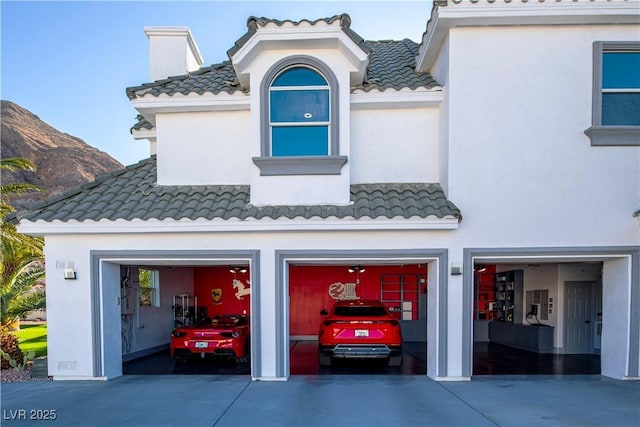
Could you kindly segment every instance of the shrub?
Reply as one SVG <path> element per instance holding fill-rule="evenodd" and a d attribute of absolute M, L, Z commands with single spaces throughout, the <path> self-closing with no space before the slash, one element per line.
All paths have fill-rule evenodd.
<path fill-rule="evenodd" d="M 0 329 L 0 348 L 4 354 L 7 354 L 10 358 L 14 360 L 17 365 L 24 365 L 24 356 L 19 346 L 17 337 L 9 332 L 8 328 L 3 325 Z M 1 369 L 7 369 L 11 368 L 10 360 L 3 356 L 1 359 Z"/>

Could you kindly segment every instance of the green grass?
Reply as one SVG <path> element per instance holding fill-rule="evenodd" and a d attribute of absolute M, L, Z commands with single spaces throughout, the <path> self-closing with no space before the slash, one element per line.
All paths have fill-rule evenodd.
<path fill-rule="evenodd" d="M 29 324 L 22 324 L 20 331 L 14 332 L 18 339 L 21 351 L 24 353 L 31 351 L 35 351 L 35 357 L 39 357 L 47 355 L 47 324 L 37 324 L 33 325 Z"/>

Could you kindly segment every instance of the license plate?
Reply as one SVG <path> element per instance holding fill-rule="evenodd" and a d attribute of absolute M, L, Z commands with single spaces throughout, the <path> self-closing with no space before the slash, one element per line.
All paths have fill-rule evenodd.
<path fill-rule="evenodd" d="M 208 342 L 196 342 L 195 344 L 195 348 L 207 348 L 208 346 Z"/>
<path fill-rule="evenodd" d="M 355 330 L 355 337 L 368 337 L 369 335 L 369 331 L 367 330 L 357 330 L 359 329 Z"/>

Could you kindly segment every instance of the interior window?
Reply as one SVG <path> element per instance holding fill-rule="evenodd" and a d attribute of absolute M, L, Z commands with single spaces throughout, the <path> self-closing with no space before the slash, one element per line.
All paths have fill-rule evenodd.
<path fill-rule="evenodd" d="M 139 306 L 160 307 L 159 292 L 159 271 L 143 268 L 138 268 L 138 278 L 139 286 L 138 290 L 139 298 Z"/>
<path fill-rule="evenodd" d="M 294 67 L 285 70 L 275 78 L 270 88 L 269 97 L 271 152 L 271 156 L 325 156 L 329 154 L 330 98 L 330 88 L 326 79 L 316 71 L 306 67 Z"/>

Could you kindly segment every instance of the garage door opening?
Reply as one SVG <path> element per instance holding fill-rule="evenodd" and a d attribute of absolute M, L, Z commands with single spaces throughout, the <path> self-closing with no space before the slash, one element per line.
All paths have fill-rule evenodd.
<path fill-rule="evenodd" d="M 149 264 L 120 265 L 120 294 L 123 373 L 143 375 L 250 375 L 251 287 L 249 264 L 181 266 L 169 266 Z"/>
<path fill-rule="evenodd" d="M 348 264 L 313 265 L 306 264 L 290 264 L 288 268 L 289 288 L 289 326 L 290 374 L 295 375 L 338 374 L 426 374 L 427 330 L 427 264 L 376 264 L 361 262 L 352 262 Z M 342 304 L 345 317 L 333 317 L 332 307 L 337 303 Z M 395 330 L 401 330 L 402 340 L 395 344 L 393 336 Z M 319 340 L 319 330 L 323 326 L 331 328 Z"/>
<path fill-rule="evenodd" d="M 603 303 L 602 262 L 542 263 L 509 263 L 483 264 L 476 262 L 474 266 L 473 296 L 473 375 L 505 375 L 512 374 L 535 375 L 568 375 L 577 374 L 588 375 L 601 373 L 600 357 Z"/>

